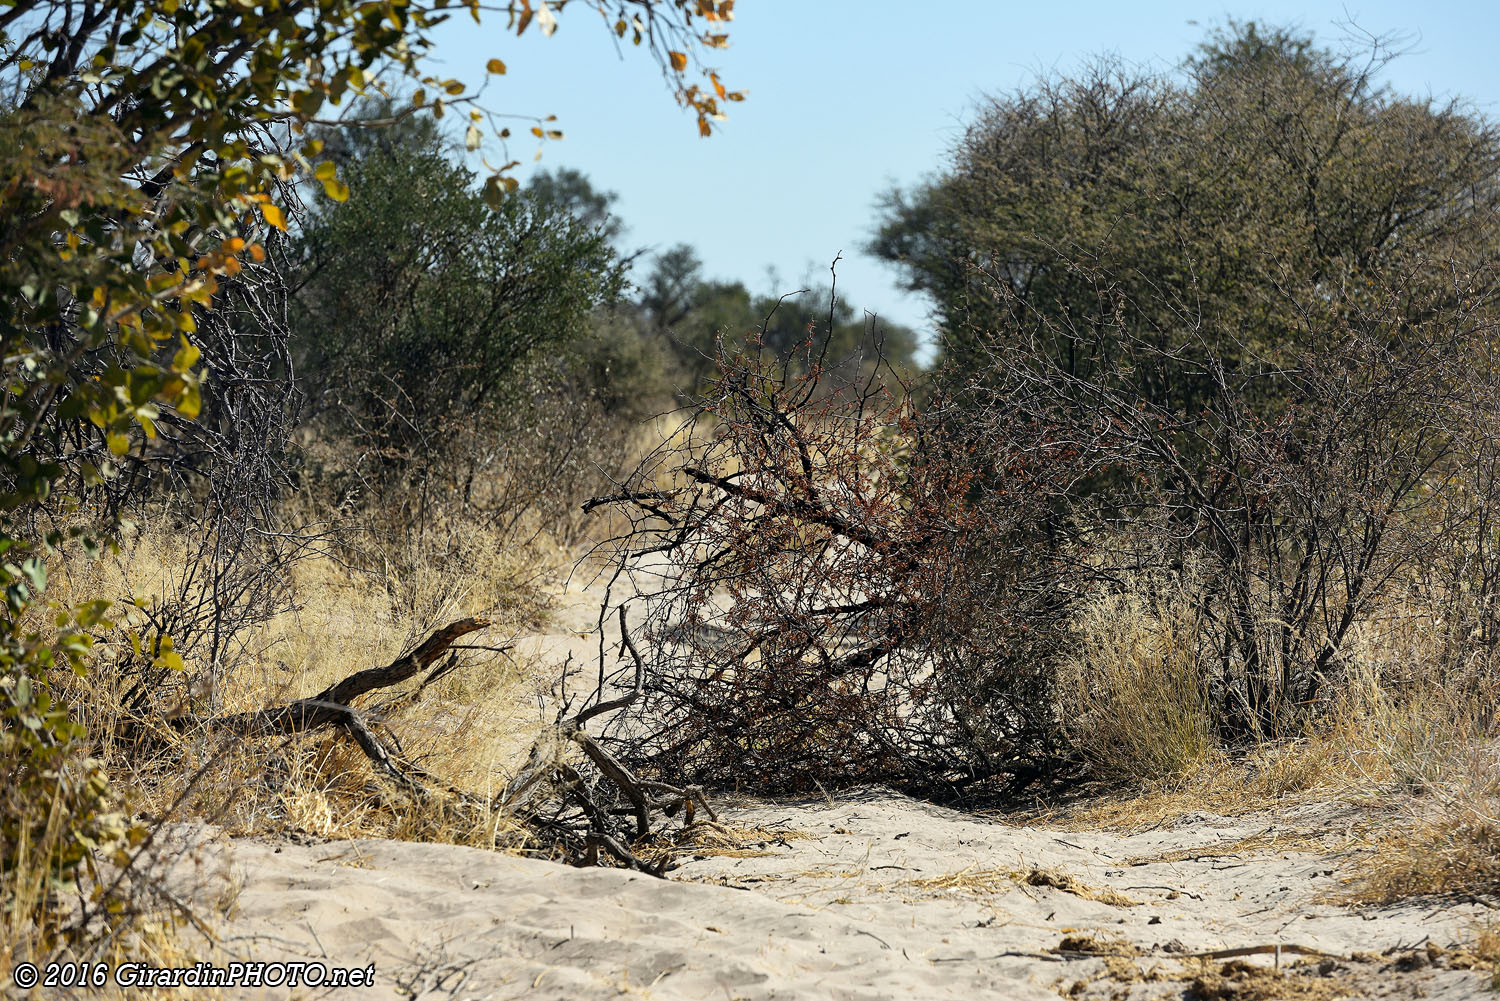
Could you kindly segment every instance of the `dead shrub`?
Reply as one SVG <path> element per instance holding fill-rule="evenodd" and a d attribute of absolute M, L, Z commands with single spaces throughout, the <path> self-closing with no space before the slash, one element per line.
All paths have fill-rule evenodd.
<path fill-rule="evenodd" d="M 628 519 L 614 578 L 651 658 L 642 701 L 610 734 L 621 757 L 651 772 L 709 784 L 768 790 L 809 789 L 820 783 L 881 781 L 950 796 L 980 781 L 1030 778 L 1050 749 L 1053 724 L 1045 652 L 1061 622 L 1056 580 L 1069 571 L 1044 545 L 1044 514 L 1026 490 L 976 492 L 993 452 L 977 459 L 968 445 L 941 433 L 942 398 L 921 411 L 896 377 L 839 385 L 826 379 L 814 353 L 793 368 L 752 344 L 749 351 L 721 351 L 719 377 L 685 430 L 660 446 L 615 493 L 589 502 Z M 1024 461 L 1013 472 L 1017 484 L 1033 474 Z"/>

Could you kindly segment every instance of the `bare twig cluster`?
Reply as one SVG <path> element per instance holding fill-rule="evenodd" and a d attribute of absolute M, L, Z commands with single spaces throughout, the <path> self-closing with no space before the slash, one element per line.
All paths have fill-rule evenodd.
<path fill-rule="evenodd" d="M 616 493 L 588 502 L 620 511 L 629 521 L 617 572 L 629 576 L 650 652 L 643 698 L 607 735 L 621 757 L 653 773 L 713 784 L 791 791 L 829 782 L 884 781 L 950 794 L 996 775 L 1029 776 L 1051 726 L 1030 651 L 1056 621 L 1055 597 L 1043 583 L 1062 571 L 1039 543 L 1042 512 L 1021 492 L 974 501 L 991 456 L 941 431 L 948 401 L 938 399 L 924 412 L 889 368 L 853 384 L 831 384 L 816 356 L 795 367 L 753 347 L 751 351 L 720 351 L 720 376 L 685 432 L 658 449 Z"/>
<path fill-rule="evenodd" d="M 989 779 L 1018 782 L 1058 772 L 1073 756 L 1057 717 L 1057 666 L 1069 659 L 1079 601 L 1156 582 L 1192 602 L 1181 665 L 1207 703 L 1212 739 L 1225 745 L 1295 734 L 1349 683 L 1355 634 L 1376 625 L 1423 576 L 1453 608 L 1400 609 L 1485 638 L 1493 634 L 1492 513 L 1497 500 L 1491 455 L 1500 406 L 1491 274 L 1424 268 L 1290 303 L 1300 327 L 1273 349 L 1195 328 L 1192 313 L 1169 301 L 1174 336 L 1161 336 L 1105 277 L 1080 268 L 1100 303 L 1089 322 L 1068 323 L 1009 300 L 1005 336 L 987 336 L 983 367 L 930 391 L 921 410 L 905 387 L 873 381 L 830 388 L 814 358 L 801 376 L 755 352 L 720 353 L 721 375 L 684 432 L 659 448 L 617 492 L 589 502 L 627 516 L 617 567 L 650 648 L 642 699 L 606 729 L 614 754 L 649 773 L 715 785 L 791 791 L 826 782 L 883 781 L 931 793 L 960 794 Z M 1150 393 L 1164 379 L 1192 392 Z"/>

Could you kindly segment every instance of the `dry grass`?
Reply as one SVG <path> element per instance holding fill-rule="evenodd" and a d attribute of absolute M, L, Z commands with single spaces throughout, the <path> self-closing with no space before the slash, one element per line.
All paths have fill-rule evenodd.
<path fill-rule="evenodd" d="M 1008 823 L 1039 823 L 1067 830 L 1104 829 L 1135 831 L 1169 824 L 1181 816 L 1204 811 L 1231 817 L 1276 806 L 1330 799 L 1346 799 L 1380 805 L 1413 802 L 1410 820 L 1416 825 L 1435 802 L 1450 801 L 1463 816 L 1493 816 L 1479 803 L 1500 789 L 1500 775 L 1484 777 L 1496 769 L 1487 750 L 1492 714 L 1489 698 L 1467 680 L 1462 683 L 1392 683 L 1372 653 L 1361 652 L 1355 672 L 1326 711 L 1311 721 L 1302 734 L 1229 754 L 1213 748 L 1192 766 L 1169 774 L 1102 781 L 1065 804 L 1043 804 L 999 816 Z M 1144 692 L 1126 700 L 1143 705 Z"/>
<path fill-rule="evenodd" d="M 893 888 L 933 891 L 959 892 L 972 895 L 989 895 L 1005 892 L 1017 886 L 1045 887 L 1057 889 L 1081 898 L 1119 907 L 1135 907 L 1140 903 L 1108 887 L 1095 887 L 1059 870 L 1034 867 L 1027 870 L 999 869 L 970 867 L 956 872 L 939 876 L 905 881 Z"/>
<path fill-rule="evenodd" d="M 791 840 L 805 840 L 814 836 L 806 832 L 788 829 L 745 828 L 709 820 L 700 819 L 675 831 L 658 836 L 648 844 L 636 846 L 637 854 L 646 861 L 654 864 L 666 859 L 751 858 L 780 856 Z"/>
<path fill-rule="evenodd" d="M 1322 1001 L 1355 996 L 1359 993 L 1358 989 L 1344 978 L 1328 977 L 1300 972 L 1284 972 L 1244 960 L 1233 960 L 1223 963 L 1207 960 L 1189 961 L 1190 971 L 1186 996 L 1204 1001 Z"/>
<path fill-rule="evenodd" d="M 1451 747 L 1449 753 L 1460 759 L 1447 768 L 1447 780 L 1428 785 L 1423 796 L 1409 799 L 1404 806 L 1404 822 L 1386 827 L 1369 841 L 1370 855 L 1359 868 L 1359 880 L 1351 896 L 1356 900 L 1381 902 L 1412 896 L 1492 898 L 1500 894 L 1500 767 L 1494 743 Z"/>
<path fill-rule="evenodd" d="M 545 614 L 533 563 L 494 537 L 472 530 L 450 533 L 443 558 L 423 561 L 415 551 L 379 561 L 376 572 L 356 570 L 329 554 L 294 564 L 293 608 L 252 629 L 244 638 L 246 655 L 213 694 L 223 713 L 254 711 L 315 693 L 357 670 L 390 662 L 439 625 L 467 615 L 485 615 L 498 623 L 466 644 L 502 648 L 516 632 L 535 628 Z M 106 741 L 110 767 L 138 810 L 150 816 L 207 819 L 237 834 L 296 831 L 320 837 L 385 837 L 493 846 L 510 840 L 514 828 L 504 816 L 445 809 L 441 799 L 419 805 L 378 776 L 360 751 L 336 733 L 245 742 L 224 739 L 209 731 L 181 732 L 157 723 L 134 747 Z M 532 663 L 508 651 L 462 650 L 458 667 L 424 690 L 416 680 L 369 695 L 359 704 L 405 761 L 432 775 L 435 786 L 452 787 L 486 801 L 501 789 L 543 728 L 537 702 L 555 666 Z M 70 598 L 127 596 L 148 604 L 171 592 L 180 546 L 149 531 L 127 541 L 119 556 L 62 576 Z M 96 670 L 74 694 L 95 734 L 115 734 L 119 720 L 98 708 L 119 703 L 107 644 Z M 208 673 L 189 656 L 185 671 L 164 699 L 201 714 L 209 710 L 209 694 L 195 684 Z M 125 630 L 136 624 L 127 606 L 121 618 Z"/>
<path fill-rule="evenodd" d="M 1217 753 L 1198 645 L 1201 629 L 1188 584 L 1141 579 L 1125 592 L 1100 595 L 1074 619 L 1074 643 L 1059 672 L 1060 718 L 1069 741 L 1104 781 L 1163 780 L 1199 769 Z"/>

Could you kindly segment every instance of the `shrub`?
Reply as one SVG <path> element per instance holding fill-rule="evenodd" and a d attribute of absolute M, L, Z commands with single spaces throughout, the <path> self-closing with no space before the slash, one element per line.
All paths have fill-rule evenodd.
<path fill-rule="evenodd" d="M 1044 545 L 1044 511 L 1026 490 L 974 492 L 993 451 L 977 456 L 941 431 L 942 405 L 922 413 L 897 381 L 825 382 L 815 350 L 803 358 L 801 376 L 752 342 L 749 350 L 722 350 L 719 375 L 686 430 L 649 455 L 618 492 L 589 503 L 613 508 L 630 519 L 616 572 L 632 580 L 657 580 L 633 604 L 650 663 L 643 698 L 616 734 L 618 755 L 655 774 L 764 791 L 805 790 L 817 784 L 880 781 L 936 795 L 958 795 L 978 783 L 1033 778 L 1049 752 L 1053 727 L 1046 653 L 1061 622 L 1056 582 L 1070 572 Z"/>

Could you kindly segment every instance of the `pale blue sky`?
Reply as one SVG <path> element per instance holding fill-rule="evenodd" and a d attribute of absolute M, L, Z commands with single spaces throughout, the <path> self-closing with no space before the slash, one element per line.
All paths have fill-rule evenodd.
<path fill-rule="evenodd" d="M 696 246 L 711 277 L 743 280 L 755 291 L 791 291 L 807 276 L 825 280 L 829 261 L 842 249 L 838 281 L 852 303 L 925 331 L 929 326 L 925 301 L 899 292 L 893 271 L 861 252 L 876 219 L 876 200 L 893 182 L 908 186 L 938 168 L 982 95 L 1013 90 L 1046 71 L 1070 72 L 1091 55 L 1113 51 L 1129 62 L 1170 69 L 1226 17 L 1303 26 L 1327 44 L 1340 43 L 1351 20 L 1368 32 L 1406 35 L 1411 52 L 1390 65 L 1384 78 L 1403 93 L 1466 97 L 1488 114 L 1500 114 L 1500 4 L 1444 2 L 1289 3 L 960 2 L 956 0 L 739 0 L 731 28 L 732 47 L 709 60 L 729 87 L 749 92 L 712 139 L 699 139 L 693 119 L 675 106 L 653 61 L 626 45 L 622 56 L 596 15 L 580 5 L 565 11 L 553 36 L 510 37 L 498 21 L 478 29 L 467 19 L 438 33 L 446 73 L 477 81 L 491 56 L 505 60 L 509 73 L 493 81 L 483 103 L 491 109 L 557 115 L 567 138 L 547 145 L 541 163 L 533 164 L 534 145 L 512 144 L 522 181 L 534 166 L 578 168 L 599 187 L 618 192 L 617 210 L 629 227 L 626 244 L 661 249 L 682 241 Z"/>

